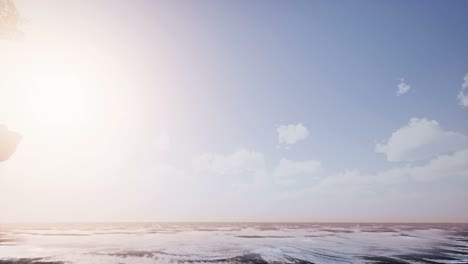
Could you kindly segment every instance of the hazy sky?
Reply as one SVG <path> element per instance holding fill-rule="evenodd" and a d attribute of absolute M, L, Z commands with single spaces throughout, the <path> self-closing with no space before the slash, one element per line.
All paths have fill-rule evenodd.
<path fill-rule="evenodd" d="M 468 1 L 121 1 L 109 0 L 59 1 L 17 0 L 24 38 L 0 38 L 0 123 L 22 134 L 23 140 L 11 160 L 0 164 L 0 221 L 468 221 Z"/>

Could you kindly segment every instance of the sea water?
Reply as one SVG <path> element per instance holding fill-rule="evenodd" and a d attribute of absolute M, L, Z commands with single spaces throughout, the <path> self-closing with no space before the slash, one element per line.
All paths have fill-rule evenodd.
<path fill-rule="evenodd" d="M 0 264 L 89 263 L 133 263 L 285 263 L 468 263 L 468 224 L 394 224 L 324 223 L 76 223 L 56 224 L 0 224 Z"/>

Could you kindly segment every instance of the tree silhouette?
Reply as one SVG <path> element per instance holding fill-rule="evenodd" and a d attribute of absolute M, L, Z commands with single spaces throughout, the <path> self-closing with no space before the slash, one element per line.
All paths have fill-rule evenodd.
<path fill-rule="evenodd" d="M 8 160 L 15 151 L 17 146 L 20 142 L 21 138 L 20 134 L 10 131 L 6 126 L 2 125 L 0 125 L 0 162 L 2 162 Z"/>
<path fill-rule="evenodd" d="M 0 0 L 0 38 L 12 39 L 16 39 L 23 34 L 18 30 L 19 18 L 19 14 L 13 0 Z M 0 124 L 0 162 L 7 161 L 15 151 L 17 146 L 21 140 L 21 136 L 17 133 L 8 130 L 6 126 Z"/>
<path fill-rule="evenodd" d="M 18 28 L 20 20 L 20 16 L 18 11 L 13 1 L 14 0 L 0 0 L 0 38 L 9 39 L 17 39 L 22 37 L 23 33 Z"/>

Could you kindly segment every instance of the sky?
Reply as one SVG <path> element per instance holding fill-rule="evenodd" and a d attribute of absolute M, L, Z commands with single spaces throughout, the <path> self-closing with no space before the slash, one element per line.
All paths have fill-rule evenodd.
<path fill-rule="evenodd" d="M 468 222 L 468 1 L 204 1 L 16 0 L 20 21 L 13 31 L 0 30 L 0 123 L 21 134 L 22 140 L 11 159 L 0 164 L 0 222 L 32 221 L 253 221 Z"/>

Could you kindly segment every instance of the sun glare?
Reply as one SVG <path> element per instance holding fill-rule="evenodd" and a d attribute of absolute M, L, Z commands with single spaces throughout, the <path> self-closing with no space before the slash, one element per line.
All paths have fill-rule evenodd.
<path fill-rule="evenodd" d="M 85 90 L 79 77 L 72 72 L 67 72 L 63 70 L 55 69 L 48 69 L 35 74 L 29 81 L 28 94 L 31 110 L 35 118 L 38 122 L 50 125 L 66 125 L 79 123 L 84 119 L 86 111 L 86 95 Z"/>

